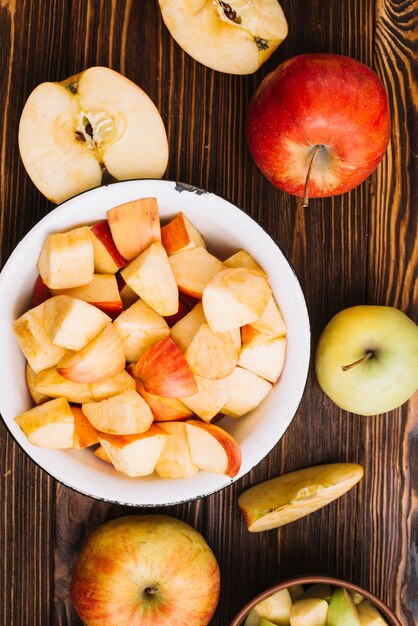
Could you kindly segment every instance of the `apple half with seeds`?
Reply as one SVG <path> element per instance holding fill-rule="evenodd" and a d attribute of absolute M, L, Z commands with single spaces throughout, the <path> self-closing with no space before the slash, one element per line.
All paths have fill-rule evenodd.
<path fill-rule="evenodd" d="M 159 112 L 149 97 L 138 86 L 122 75 L 106 67 L 92 67 L 61 82 L 46 82 L 38 85 L 28 98 L 21 115 L 19 130 L 19 149 L 24 166 L 36 187 L 53 202 L 59 203 L 83 191 L 100 185 L 105 173 L 119 180 L 138 178 L 161 178 L 165 171 L 168 159 L 168 146 L 165 128 Z"/>

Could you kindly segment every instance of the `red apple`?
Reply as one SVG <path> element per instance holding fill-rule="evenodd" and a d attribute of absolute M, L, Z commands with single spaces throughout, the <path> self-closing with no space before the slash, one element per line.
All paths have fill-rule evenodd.
<path fill-rule="evenodd" d="M 274 185 L 291 194 L 302 197 L 306 207 L 308 197 L 327 197 L 347 192 L 363 182 L 375 169 L 384 155 L 390 136 L 390 115 L 387 95 L 380 79 L 370 68 L 352 58 L 329 54 L 307 54 L 291 58 L 284 62 L 264 79 L 250 102 L 247 121 L 247 137 L 249 148 L 257 164 L 263 173 Z"/>
<path fill-rule="evenodd" d="M 78 614 L 87 626 L 101 626 L 105 625 L 126 626 L 208 626 L 216 607 L 220 589 L 219 569 L 215 557 L 201 535 L 187 524 L 174 518 L 157 515 L 136 515 L 119 518 L 106 523 L 93 533 L 86 542 L 76 564 L 71 583 L 71 599 Z"/>

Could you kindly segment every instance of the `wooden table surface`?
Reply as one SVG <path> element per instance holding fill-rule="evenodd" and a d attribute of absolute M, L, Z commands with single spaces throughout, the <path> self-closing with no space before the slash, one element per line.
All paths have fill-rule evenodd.
<path fill-rule="evenodd" d="M 161 20 L 156 0 L 0 0 L 0 117 L 1 139 L 0 185 L 3 264 L 21 237 L 54 206 L 35 189 L 20 163 L 17 142 L 19 117 L 26 98 L 38 82 L 61 80 L 91 65 L 101 64 L 117 69 L 144 88 L 158 106 L 167 128 L 171 155 L 166 177 L 204 187 L 237 204 L 264 226 L 296 269 L 308 303 L 314 348 L 321 330 L 334 313 L 353 304 L 368 303 L 394 305 L 414 318 L 417 311 L 417 136 L 416 131 L 418 2 L 414 0 L 282 0 L 289 23 L 289 36 L 272 58 L 254 75 L 243 77 L 219 74 L 195 62 L 176 45 Z M 363 418 L 339 410 L 320 390 L 311 367 L 303 401 L 287 432 L 268 457 L 249 474 L 224 491 L 199 501 L 163 510 L 199 528 L 219 558 L 222 578 L 221 598 L 212 626 L 225 626 L 242 605 L 267 586 L 294 575 L 316 573 L 335 575 L 367 587 L 393 607 L 406 626 L 418 624 L 418 401 L 379 417 Z M 254 165 L 245 143 L 245 114 L 248 102 L 260 80 L 282 60 L 299 53 L 316 51 L 340 53 L 357 58 L 377 70 L 388 91 L 392 114 L 392 140 L 382 164 L 365 184 L 345 196 L 311 202 L 308 209 L 269 184 Z M 88 499 L 56 483 L 23 453 L 1 424 L 0 471 L 0 611 L 2 626 L 80 625 L 70 605 L 68 590 L 72 566 L 86 536 L 103 521 L 125 513 L 127 509 Z M 278 474 L 306 466 L 333 461 L 360 462 L 365 468 L 365 478 L 356 489 L 327 507 L 280 530 L 251 535 L 246 530 L 237 507 L 237 497 L 246 487 Z"/>

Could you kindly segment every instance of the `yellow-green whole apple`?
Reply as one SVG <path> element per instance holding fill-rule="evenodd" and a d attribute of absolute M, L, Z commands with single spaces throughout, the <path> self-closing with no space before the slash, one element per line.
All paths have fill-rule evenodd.
<path fill-rule="evenodd" d="M 137 515 L 119 518 L 106 523 L 100 527 L 88 538 L 76 563 L 71 584 L 71 599 L 78 614 L 87 626 L 208 626 L 217 604 L 220 587 L 220 576 L 216 558 L 201 535 L 186 523 L 171 517 L 159 515 Z"/>
<path fill-rule="evenodd" d="M 322 390 L 342 409 L 364 416 L 381 414 L 399 407 L 413 395 L 418 386 L 418 326 L 408 317 L 398 309 L 387 306 L 362 305 L 349 308 L 340 312 L 330 321 L 321 334 L 316 351 L 316 375 Z"/>

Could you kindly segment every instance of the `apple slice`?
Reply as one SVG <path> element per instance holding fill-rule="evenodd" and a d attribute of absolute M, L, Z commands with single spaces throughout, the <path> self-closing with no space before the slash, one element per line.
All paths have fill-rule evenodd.
<path fill-rule="evenodd" d="M 60 375 L 54 367 L 42 371 L 36 375 L 35 382 L 35 389 L 38 393 L 45 394 L 53 398 L 64 397 L 70 402 L 81 404 L 85 402 L 95 401 L 90 384 L 73 382 Z"/>
<path fill-rule="evenodd" d="M 205 286 L 212 277 L 226 268 L 221 261 L 211 254 L 204 247 L 196 247 L 191 249 L 180 252 L 168 258 L 180 291 L 195 298 L 201 299 Z"/>
<path fill-rule="evenodd" d="M 150 245 L 148 248 L 121 270 L 121 275 L 128 285 L 148 304 L 158 313 L 162 316 L 178 313 L 179 301 L 177 284 L 169 263 L 167 255 L 161 243 L 156 242 Z"/>
<path fill-rule="evenodd" d="M 83 412 L 81 408 L 74 406 L 70 406 L 74 417 L 74 448 L 79 449 L 83 449 L 99 443 L 99 432 L 91 424 Z"/>
<path fill-rule="evenodd" d="M 169 435 L 158 425 L 152 424 L 148 431 L 140 434 L 132 435 L 117 436 L 102 433 L 99 437 L 100 443 L 116 469 L 131 477 L 144 476 L 152 474 L 160 456 L 167 442 Z"/>
<path fill-rule="evenodd" d="M 136 388 L 135 380 L 129 375 L 127 371 L 123 370 L 115 375 L 99 382 L 92 383 L 90 386 L 94 401 L 98 402 L 100 401 L 121 393 L 124 391 L 135 390 Z"/>
<path fill-rule="evenodd" d="M 53 295 L 47 286 L 43 281 L 39 274 L 35 282 L 32 297 L 32 307 L 36 307 L 44 302 Z"/>
<path fill-rule="evenodd" d="M 184 404 L 203 420 L 209 422 L 220 412 L 229 399 L 228 379 L 214 380 L 195 375 L 195 379 L 198 387 L 198 393 L 183 399 Z"/>
<path fill-rule="evenodd" d="M 103 461 L 113 465 L 111 460 L 108 455 L 105 451 L 102 445 L 99 445 L 93 452 L 94 456 L 95 456 Z"/>
<path fill-rule="evenodd" d="M 135 302 L 139 299 L 138 294 L 133 291 L 126 282 L 120 274 L 119 272 L 116 276 L 119 290 L 119 294 L 122 301 L 123 307 L 124 310 L 128 308 Z"/>
<path fill-rule="evenodd" d="M 167 422 L 183 420 L 192 417 L 193 413 L 184 403 L 177 398 L 167 398 L 148 393 L 145 389 L 141 381 L 136 380 L 136 390 L 148 404 L 154 416 L 154 420 L 157 422 Z"/>
<path fill-rule="evenodd" d="M 82 286 L 63 290 L 53 290 L 54 294 L 67 295 L 84 301 L 96 307 L 113 319 L 121 313 L 123 309 L 122 301 L 120 296 L 116 277 L 112 274 L 94 274 L 90 283 Z"/>
<path fill-rule="evenodd" d="M 253 347 L 251 344 L 243 345 L 239 359 L 238 364 L 242 367 L 260 376 L 273 383 L 277 381 L 280 376 L 284 365 L 286 352 L 286 337 L 282 337 Z"/>
<path fill-rule="evenodd" d="M 257 407 L 273 388 L 272 384 L 254 373 L 240 367 L 236 367 L 226 380 L 228 387 L 229 398 L 221 410 L 224 414 L 234 418 L 240 417 Z"/>
<path fill-rule="evenodd" d="M 22 160 L 29 175 L 40 191 L 56 204 L 83 191 L 101 185 L 103 172 L 107 172 L 118 180 L 142 178 L 160 178 L 166 169 L 168 156 L 168 146 L 164 125 L 158 111 L 148 96 L 136 85 L 120 74 L 106 67 L 92 67 L 59 83 L 42 83 L 30 94 L 22 113 L 19 129 L 19 148 Z"/>
<path fill-rule="evenodd" d="M 107 211 L 107 216 L 110 230 L 117 249 L 122 256 L 130 262 L 153 243 L 161 241 L 160 224 L 157 200 L 156 198 L 142 198 L 113 208 Z"/>
<path fill-rule="evenodd" d="M 111 321 L 110 317 L 95 307 L 81 300 L 65 295 L 58 295 L 47 300 L 44 304 L 44 309 L 43 322 L 46 330 L 51 340 L 55 345 L 77 351 L 82 349 L 85 346 L 105 328 Z"/>
<path fill-rule="evenodd" d="M 134 368 L 135 376 L 141 379 L 147 392 L 164 397 L 181 398 L 195 394 L 198 390 L 193 374 L 188 364 L 181 351 L 169 336 L 155 344 L 143 354 Z"/>
<path fill-rule="evenodd" d="M 143 300 L 139 300 L 126 310 L 119 315 L 115 321 L 114 325 L 119 333 L 122 340 L 123 347 L 127 361 L 132 362 L 136 361 L 153 345 L 170 334 L 170 329 L 164 318 L 155 311 L 147 304 Z"/>
<path fill-rule="evenodd" d="M 257 271 L 268 280 L 267 274 L 259 265 L 247 251 L 243 250 L 239 250 L 239 251 L 224 261 L 224 264 L 229 268 L 245 268 Z"/>
<path fill-rule="evenodd" d="M 169 438 L 161 454 L 155 467 L 156 473 L 162 478 L 186 478 L 194 476 L 200 469 L 192 462 L 186 431 L 186 424 L 179 422 L 166 422 L 159 425 L 162 429 L 168 433 Z"/>
<path fill-rule="evenodd" d="M 74 382 L 87 383 L 92 383 L 101 381 L 111 377 L 123 370 L 125 366 L 125 357 L 120 336 L 112 324 L 108 324 L 105 329 L 80 351 L 66 355 L 58 364 L 57 371 L 65 378 Z"/>
<path fill-rule="evenodd" d="M 214 332 L 225 332 L 252 322 L 259 318 L 262 314 L 271 296 L 271 289 L 267 281 L 259 272 L 245 268 L 230 268 L 216 274 L 205 287 L 202 299 L 204 313 L 209 325 Z"/>
<path fill-rule="evenodd" d="M 203 312 L 203 308 L 201 302 L 198 302 L 188 314 L 186 315 L 173 326 L 170 331 L 170 335 L 173 340 L 184 353 L 189 346 L 200 327 L 207 322 Z"/>
<path fill-rule="evenodd" d="M 36 387 L 35 384 L 36 377 L 37 375 L 27 361 L 25 368 L 25 373 L 26 383 L 30 394 L 35 404 L 38 405 L 43 403 L 53 398 L 49 395 L 39 392 Z"/>
<path fill-rule="evenodd" d="M 122 256 L 117 249 L 110 230 L 109 224 L 107 220 L 101 220 L 89 228 L 92 234 L 92 240 L 94 251 L 94 269 L 95 273 L 108 274 L 115 274 L 118 270 L 126 265 L 128 261 Z"/>
<path fill-rule="evenodd" d="M 186 427 L 191 456 L 193 463 L 199 467 L 199 469 L 220 474 L 225 474 L 233 478 L 238 474 L 241 464 L 241 450 L 231 435 L 220 427 L 195 420 L 186 421 Z"/>
<path fill-rule="evenodd" d="M 38 271 L 44 283 L 51 289 L 66 289 L 86 284 L 93 280 L 94 268 L 94 249 L 90 229 L 86 227 L 81 227 L 62 233 L 53 233 L 46 238 L 37 262 Z"/>
<path fill-rule="evenodd" d="M 68 401 L 64 398 L 57 398 L 35 407 L 15 417 L 15 420 L 28 439 L 31 444 L 41 447 L 56 449 L 64 449 L 73 448 L 74 428 L 74 416 Z"/>
<path fill-rule="evenodd" d="M 273 297 L 271 297 L 265 308 L 264 312 L 259 319 L 242 327 L 241 333 L 242 335 L 242 343 L 254 347 L 261 344 L 282 336 L 286 335 L 286 325 L 275 301 Z"/>
<path fill-rule="evenodd" d="M 187 218 L 184 213 L 180 212 L 176 217 L 165 226 L 161 228 L 161 241 L 166 251 L 168 256 L 181 252 L 185 250 L 200 246 L 206 248 L 205 242 L 201 234 Z"/>
<path fill-rule="evenodd" d="M 222 379 L 229 375 L 237 365 L 239 356 L 239 350 L 236 345 L 236 341 L 230 332 L 222 333 L 214 333 L 207 323 L 201 325 L 187 349 L 184 356 L 194 374 L 207 378 Z"/>
<path fill-rule="evenodd" d="M 281 589 L 260 602 L 255 606 L 255 610 L 259 617 L 270 621 L 280 626 L 288 626 L 290 622 L 290 616 L 292 608 L 292 600 L 288 589 Z"/>
<path fill-rule="evenodd" d="M 56 365 L 63 357 L 67 351 L 65 348 L 54 345 L 50 339 L 43 323 L 45 302 L 31 309 L 14 321 L 13 328 L 18 343 L 31 368 L 37 373 L 45 369 Z"/>
<path fill-rule="evenodd" d="M 153 415 L 148 405 L 138 393 L 133 390 L 120 392 L 121 393 L 99 402 L 88 403 L 82 404 L 82 410 L 91 424 L 98 430 L 104 433 L 119 435 L 125 435 L 138 434 L 144 432 L 149 429 L 153 421 Z"/>

